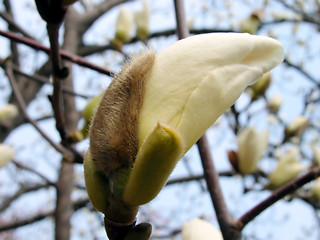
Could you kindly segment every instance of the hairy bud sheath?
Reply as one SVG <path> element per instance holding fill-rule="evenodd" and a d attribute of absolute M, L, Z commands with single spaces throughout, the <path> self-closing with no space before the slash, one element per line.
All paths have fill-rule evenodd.
<path fill-rule="evenodd" d="M 138 128 L 139 112 L 143 101 L 144 91 L 144 82 L 148 73 L 152 66 L 154 61 L 155 55 L 153 51 L 149 50 L 136 56 L 114 79 L 106 91 L 97 110 L 92 122 L 90 133 L 90 149 L 92 157 L 98 170 L 107 175 L 112 171 L 123 166 L 132 166 L 135 160 L 138 150 L 139 139 L 138 138 Z"/>

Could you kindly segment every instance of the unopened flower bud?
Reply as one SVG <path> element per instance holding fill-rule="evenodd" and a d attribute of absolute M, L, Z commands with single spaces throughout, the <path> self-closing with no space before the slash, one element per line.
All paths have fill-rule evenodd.
<path fill-rule="evenodd" d="M 264 96 L 266 91 L 269 87 L 271 82 L 271 73 L 269 72 L 267 72 L 255 83 L 248 88 L 251 90 L 251 95 L 253 100 L 256 100 L 258 97 L 263 96 Z"/>
<path fill-rule="evenodd" d="M 273 95 L 269 101 L 268 102 L 268 107 L 271 111 L 276 113 L 277 112 L 278 112 L 282 104 L 282 99 L 281 95 L 276 94 L 278 95 Z"/>
<path fill-rule="evenodd" d="M 17 116 L 19 112 L 18 113 L 18 108 L 13 104 L 8 104 L 0 108 L 0 124 L 2 124 L 6 122 L 11 120 Z"/>
<path fill-rule="evenodd" d="M 133 25 L 133 16 L 131 12 L 126 8 L 124 7 L 120 7 L 119 12 L 119 14 L 116 23 L 116 30 L 115 37 L 114 41 L 119 42 L 117 43 L 121 45 L 124 43 L 126 43 L 130 41 L 131 39 L 131 32 Z"/>
<path fill-rule="evenodd" d="M 206 221 L 198 218 L 196 218 L 192 220 L 183 224 L 182 231 L 182 240 L 223 240 L 223 238 L 221 232 L 213 226 L 213 225 Z"/>
<path fill-rule="evenodd" d="M 291 137 L 296 137 L 300 138 L 309 124 L 309 123 L 308 119 L 304 116 L 299 116 L 295 118 L 292 123 L 287 126 L 285 130 L 285 135 L 286 139 L 290 138 Z"/>
<path fill-rule="evenodd" d="M 312 185 L 311 191 L 314 197 L 318 199 L 319 201 L 320 199 L 320 178 L 317 178 L 314 182 L 313 187 Z"/>
<path fill-rule="evenodd" d="M 135 13 L 135 22 L 137 26 L 136 33 L 139 39 L 144 42 L 147 38 L 149 35 L 149 22 L 150 12 L 150 8 L 149 4 L 147 0 L 143 0 L 143 9 Z"/>
<path fill-rule="evenodd" d="M 150 50 L 140 54 L 131 61 L 113 80 L 101 99 L 99 106 L 93 118 L 90 130 L 90 158 L 86 158 L 94 164 L 94 173 L 99 172 L 107 179 L 108 186 L 96 187 L 91 184 L 95 178 L 89 178 L 88 188 L 96 189 L 91 191 L 91 195 L 105 187 L 111 193 L 116 195 L 117 201 L 109 200 L 111 206 L 106 214 L 114 213 L 113 209 L 118 209 L 122 206 L 129 206 L 130 212 L 121 212 L 125 215 L 132 216 L 132 208 L 150 201 L 156 196 L 164 185 L 179 159 L 183 156 L 201 136 L 219 117 L 224 111 L 230 107 L 247 87 L 283 60 L 283 49 L 280 43 L 270 38 L 245 34 L 220 33 L 198 35 L 181 40 L 163 50 L 156 55 Z"/>
<path fill-rule="evenodd" d="M 269 140 L 269 132 L 266 130 L 262 132 L 258 132 L 255 127 L 248 127 L 239 133 L 238 138 L 238 163 L 239 171 L 244 175 L 252 173 L 256 171 L 258 162 L 264 154 L 268 146 Z"/>
<path fill-rule="evenodd" d="M 301 172 L 305 170 L 305 167 L 302 166 L 299 159 L 297 149 L 293 148 L 288 151 L 278 160 L 278 164 L 274 170 L 269 176 L 269 182 L 271 187 L 275 188 L 279 187 L 285 184 L 293 179 L 298 176 Z"/>
<path fill-rule="evenodd" d="M 0 144 L 0 168 L 1 168 L 6 165 L 6 164 L 14 159 L 14 157 L 15 153 L 13 148 L 9 146 L 4 144 Z"/>
<path fill-rule="evenodd" d="M 259 12 L 255 12 L 250 15 L 250 16 L 243 20 L 242 20 L 240 24 L 240 28 L 241 32 L 247 32 L 245 33 L 255 34 L 257 31 L 261 23 L 260 17 L 258 13 Z"/>

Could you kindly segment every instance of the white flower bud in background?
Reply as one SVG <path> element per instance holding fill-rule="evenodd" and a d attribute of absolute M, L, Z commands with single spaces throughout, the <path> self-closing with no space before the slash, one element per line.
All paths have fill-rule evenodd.
<path fill-rule="evenodd" d="M 312 191 L 313 196 L 319 200 L 320 200 L 320 178 L 317 178 L 314 182 L 314 183 L 311 188 L 311 193 Z"/>
<path fill-rule="evenodd" d="M 15 152 L 13 148 L 9 146 L 4 144 L 0 144 L 0 168 L 1 168 L 6 165 L 6 164 L 14 159 L 15 153 Z"/>
<path fill-rule="evenodd" d="M 4 123 L 11 120 L 17 116 L 19 112 L 17 106 L 13 104 L 7 104 L 7 105 L 0 107 L 0 123 Z"/>
<path fill-rule="evenodd" d="M 290 124 L 286 127 L 285 132 L 286 138 L 295 137 L 296 137 L 300 138 L 309 124 L 308 118 L 307 118 L 304 116 L 298 116 L 293 120 L 291 124 Z"/>
<path fill-rule="evenodd" d="M 268 88 L 269 88 L 271 81 L 271 74 L 270 72 L 266 72 L 261 78 L 248 88 L 248 89 L 253 100 L 255 100 L 259 98 L 261 96 L 265 96 L 265 93 Z"/>
<path fill-rule="evenodd" d="M 147 0 L 143 0 L 143 9 L 135 13 L 135 22 L 137 26 L 136 33 L 138 37 L 141 41 L 146 41 L 146 40 L 149 35 L 149 28 L 150 8 L 149 4 Z"/>
<path fill-rule="evenodd" d="M 298 155 L 298 151 L 296 148 L 292 148 L 282 155 L 278 161 L 278 164 L 274 170 L 269 176 L 269 182 L 271 187 L 276 188 L 282 186 L 296 177 L 303 171 L 307 168 L 301 165 L 300 160 Z"/>
<path fill-rule="evenodd" d="M 213 225 L 206 221 L 198 218 L 196 218 L 192 220 L 183 224 L 182 231 L 182 240 L 223 240 L 222 234 L 221 234 L 220 230 L 216 229 Z"/>
<path fill-rule="evenodd" d="M 126 8 L 124 7 L 120 7 L 118 17 L 116 23 L 116 27 L 115 40 L 117 40 L 121 42 L 122 43 L 126 43 L 130 41 L 131 39 L 131 32 L 133 25 L 134 22 L 132 13 Z"/>
<path fill-rule="evenodd" d="M 240 31 L 243 32 L 249 33 L 251 34 L 255 34 L 257 31 L 261 23 L 262 12 L 260 11 L 254 11 L 252 14 L 245 19 L 240 22 Z"/>
<path fill-rule="evenodd" d="M 271 111 L 276 113 L 277 112 L 278 112 L 282 104 L 282 100 L 283 102 L 281 95 L 277 94 L 273 95 L 270 99 L 269 101 L 268 99 L 268 107 Z"/>
<path fill-rule="evenodd" d="M 267 130 L 260 132 L 257 131 L 255 127 L 248 127 L 239 133 L 238 138 L 238 167 L 240 172 L 244 175 L 252 173 L 256 171 L 258 162 L 265 153 L 268 146 L 269 140 L 269 133 Z"/>
<path fill-rule="evenodd" d="M 312 148 L 313 152 L 313 159 L 316 164 L 320 166 L 320 147 L 316 146 L 313 146 Z"/>

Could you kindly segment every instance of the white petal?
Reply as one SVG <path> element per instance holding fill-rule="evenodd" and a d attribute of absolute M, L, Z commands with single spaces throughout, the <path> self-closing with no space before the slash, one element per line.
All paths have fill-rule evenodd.
<path fill-rule="evenodd" d="M 248 86 L 261 77 L 263 73 L 280 64 L 283 59 L 283 49 L 280 43 L 271 38 L 246 34 L 226 33 L 214 33 L 193 36 L 179 41 L 160 52 L 157 56 L 153 67 L 146 81 L 146 89 L 144 101 L 140 115 L 140 124 L 139 135 L 141 143 L 154 127 L 157 122 L 162 122 L 178 130 L 185 141 L 185 151 L 187 151 L 226 109 L 232 105 L 244 90 Z"/>

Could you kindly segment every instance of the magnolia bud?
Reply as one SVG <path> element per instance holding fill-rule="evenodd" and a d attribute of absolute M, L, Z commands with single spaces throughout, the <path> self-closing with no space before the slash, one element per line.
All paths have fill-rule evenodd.
<path fill-rule="evenodd" d="M 258 28 L 259 27 L 261 23 L 259 15 L 256 13 L 252 13 L 250 16 L 245 19 L 241 21 L 240 26 L 240 31 L 243 32 L 249 33 L 251 34 L 255 34 L 257 32 Z"/>
<path fill-rule="evenodd" d="M 282 99 L 281 95 L 277 95 L 279 94 L 272 96 L 270 100 L 268 102 L 268 107 L 271 111 L 276 113 L 277 112 L 278 112 L 282 104 Z"/>
<path fill-rule="evenodd" d="M 146 40 L 149 35 L 149 22 L 150 12 L 150 8 L 149 4 L 147 0 L 143 0 L 143 8 L 141 11 L 137 11 L 135 14 L 135 22 L 137 26 L 136 33 L 138 37 L 141 41 L 146 41 Z"/>
<path fill-rule="evenodd" d="M 211 224 L 206 221 L 203 220 L 198 218 L 196 218 L 192 220 L 183 224 L 182 231 L 182 240 L 223 240 L 222 233 Z"/>
<path fill-rule="evenodd" d="M 264 154 L 268 146 L 269 134 L 267 130 L 262 132 L 258 132 L 255 127 L 248 127 L 239 133 L 238 138 L 238 167 L 240 171 L 243 175 L 252 173 L 256 170 L 258 162 Z"/>
<path fill-rule="evenodd" d="M 285 130 L 285 135 L 286 139 L 290 138 L 291 137 L 296 137 L 300 138 L 309 124 L 309 123 L 308 119 L 304 116 L 299 116 L 295 118 L 292 123 L 287 126 Z"/>
<path fill-rule="evenodd" d="M 314 146 L 312 147 L 313 151 L 313 159 L 316 164 L 320 166 L 320 147 L 316 146 Z"/>
<path fill-rule="evenodd" d="M 0 144 L 0 168 L 1 168 L 6 165 L 6 164 L 14 159 L 15 152 L 13 148 L 4 144 Z"/>
<path fill-rule="evenodd" d="M 288 151 L 278 160 L 278 164 L 274 170 L 269 176 L 269 182 L 271 187 L 276 188 L 281 186 L 285 184 L 293 179 L 297 176 L 300 175 L 298 174 L 306 169 L 302 166 L 298 157 L 298 154 L 297 149 L 293 148 Z"/>
<path fill-rule="evenodd" d="M 316 197 L 319 201 L 320 199 L 320 178 L 317 178 L 314 182 L 313 187 L 312 185 L 311 191 L 314 197 Z"/>
<path fill-rule="evenodd" d="M 120 46 L 124 43 L 126 43 L 130 41 L 131 39 L 131 32 L 133 25 L 133 16 L 131 12 L 126 8 L 124 7 L 120 7 L 119 10 L 119 14 L 116 23 L 116 30 L 114 42 L 116 44 L 120 44 Z"/>
<path fill-rule="evenodd" d="M 18 113 L 18 108 L 13 104 L 8 104 L 0 108 L 0 124 L 2 124 L 8 121 L 10 121 L 17 116 L 19 112 Z"/>
<path fill-rule="evenodd" d="M 206 34 L 194 36 L 181 40 L 163 50 L 156 55 L 151 51 L 147 51 L 138 55 L 114 79 L 104 94 L 93 118 L 90 130 L 90 151 L 89 164 L 85 164 L 89 169 L 85 177 L 91 195 L 105 188 L 113 197 L 99 195 L 98 207 L 106 213 L 107 217 L 115 221 L 122 221 L 122 217 L 126 219 L 125 223 L 133 221 L 138 205 L 149 202 L 157 195 L 164 185 L 177 162 L 226 109 L 230 107 L 247 87 L 283 60 L 283 48 L 280 43 L 273 39 L 260 36 L 252 36 L 248 34 L 221 34 Z M 96 177 L 96 172 L 101 173 L 105 182 Z M 100 203 L 100 198 L 110 199 L 104 204 Z M 104 186 L 95 187 L 94 180 L 99 185 Z M 94 176 L 88 176 L 90 171 Z"/>
<path fill-rule="evenodd" d="M 87 137 L 90 125 L 95 112 L 98 107 L 99 104 L 103 95 L 101 94 L 100 94 L 88 101 L 87 105 L 85 107 L 82 112 L 82 115 L 85 121 L 84 125 L 81 131 L 82 134 L 84 138 Z"/>
<path fill-rule="evenodd" d="M 271 73 L 269 72 L 267 72 L 255 83 L 248 88 L 251 90 L 251 95 L 253 100 L 255 100 L 260 96 L 264 96 L 266 91 L 269 87 L 271 82 Z"/>

